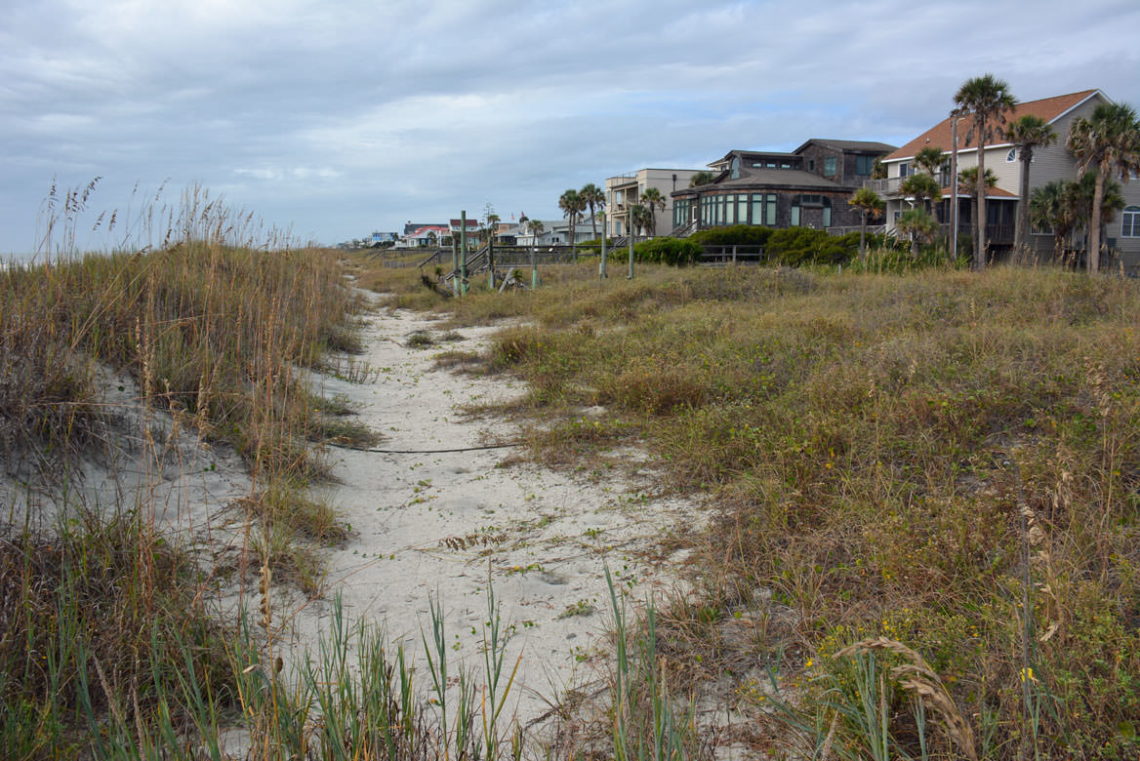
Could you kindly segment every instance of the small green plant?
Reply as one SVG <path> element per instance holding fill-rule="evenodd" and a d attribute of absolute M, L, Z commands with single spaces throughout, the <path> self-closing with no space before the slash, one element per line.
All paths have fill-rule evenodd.
<path fill-rule="evenodd" d="M 581 616 L 588 616 L 593 614 L 597 608 L 588 600 L 581 599 L 567 606 L 555 619 L 564 619 Z"/>

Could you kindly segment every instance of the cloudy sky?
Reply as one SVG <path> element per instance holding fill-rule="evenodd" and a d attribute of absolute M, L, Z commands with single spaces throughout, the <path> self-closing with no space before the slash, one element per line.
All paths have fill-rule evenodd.
<path fill-rule="evenodd" d="M 792 149 L 810 137 L 880 140 L 899 145 L 944 116 L 961 81 L 989 71 L 1006 80 L 1021 101 L 1098 87 L 1113 99 L 1140 106 L 1140 1 L 1002 0 L 815 2 L 775 0 L 113 0 L 0 0 L 0 256 L 30 252 L 43 232 L 43 202 L 50 188 L 80 187 L 101 177 L 78 232 L 87 238 L 99 211 L 143 207 L 161 186 L 174 204 L 185 187 L 199 186 L 300 239 L 330 243 L 456 215 L 461 208 L 478 217 L 489 203 L 506 220 L 516 213 L 553 219 L 561 191 L 644 167 L 700 167 L 732 148 Z"/>

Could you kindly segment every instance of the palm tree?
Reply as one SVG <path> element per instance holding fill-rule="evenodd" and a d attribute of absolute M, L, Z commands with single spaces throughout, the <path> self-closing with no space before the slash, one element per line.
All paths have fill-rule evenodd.
<path fill-rule="evenodd" d="M 648 211 L 648 237 L 652 237 L 656 234 L 655 219 L 655 212 L 659 209 L 663 211 L 666 206 L 666 200 L 657 188 L 649 187 L 641 194 L 640 201 Z"/>
<path fill-rule="evenodd" d="M 964 116 L 972 116 L 973 122 L 966 136 L 967 146 L 972 139 L 977 139 L 977 163 L 981 176 L 985 176 L 985 143 L 996 136 L 998 126 L 1005 123 L 1005 113 L 1016 106 L 1016 100 L 1009 91 L 1009 84 L 989 74 L 966 80 L 954 97 L 957 112 Z M 984 269 L 986 248 L 985 229 L 985 192 L 976 195 L 976 223 L 977 229 L 974 258 L 974 269 L 978 271 Z"/>
<path fill-rule="evenodd" d="M 1048 146 L 1055 142 L 1056 135 L 1052 127 L 1041 118 L 1031 114 L 1027 114 L 1010 124 L 1005 133 L 1006 139 L 1016 148 L 1021 167 L 1017 216 L 1014 245 L 1017 256 L 1025 256 L 1028 240 L 1030 166 L 1035 148 Z"/>
<path fill-rule="evenodd" d="M 596 224 L 596 210 L 601 210 L 605 208 L 606 202 L 605 193 L 593 183 L 589 183 L 578 191 L 578 196 L 588 207 L 591 224 L 592 236 L 594 240 L 598 239 Z"/>
<path fill-rule="evenodd" d="M 579 214 L 586 207 L 576 190 L 572 189 L 568 189 L 561 196 L 559 202 L 559 208 L 563 211 L 564 215 L 568 220 L 569 225 L 568 236 L 572 245 L 575 258 L 576 260 L 576 225 Z"/>
<path fill-rule="evenodd" d="M 1067 148 L 1076 156 L 1080 172 L 1091 170 L 1096 172 L 1089 228 L 1089 272 L 1099 271 L 1102 205 L 1105 181 L 1116 173 L 1127 183 L 1132 172 L 1140 171 L 1140 122 L 1134 109 L 1124 104 L 1102 104 L 1097 106 L 1090 118 L 1078 117 L 1073 121 L 1067 140 Z"/>
<path fill-rule="evenodd" d="M 485 219 L 485 228 L 486 242 L 488 242 L 494 238 L 496 226 L 501 220 L 501 218 L 497 213 L 488 213 Z"/>
<path fill-rule="evenodd" d="M 691 176 L 689 183 L 689 187 L 696 187 L 712 183 L 715 178 L 715 174 L 710 171 L 700 171 Z"/>
<path fill-rule="evenodd" d="M 959 186 L 963 188 L 966 193 L 971 194 L 978 194 L 978 167 L 969 167 L 959 172 Z M 985 186 L 987 189 L 992 188 L 997 185 L 997 178 L 991 169 L 985 169 Z"/>
<path fill-rule="evenodd" d="M 526 220 L 528 231 L 532 237 L 532 245 L 537 245 L 537 237 L 543 233 L 545 228 L 543 222 L 537 219 L 528 219 Z"/>
<path fill-rule="evenodd" d="M 928 146 L 920 150 L 915 156 L 913 160 L 914 165 L 923 170 L 932 177 L 936 176 L 944 163 L 943 151 L 940 147 Z"/>
<path fill-rule="evenodd" d="M 652 211 L 647 205 L 637 204 L 630 207 L 631 214 L 630 231 L 630 235 L 636 235 L 636 231 L 639 230 L 648 238 L 654 222 L 654 216 Z"/>
<path fill-rule="evenodd" d="M 912 208 L 903 213 L 898 220 L 896 226 L 899 231 L 910 236 L 911 240 L 911 256 L 917 258 L 920 243 L 930 243 L 937 234 L 939 227 L 938 222 L 923 208 Z"/>
<path fill-rule="evenodd" d="M 885 207 L 883 199 L 876 193 L 868 188 L 864 187 L 858 189 L 848 201 L 849 205 L 858 209 L 861 213 L 860 246 L 860 260 L 865 259 L 865 231 L 868 215 L 880 213 Z"/>
<path fill-rule="evenodd" d="M 904 195 L 913 196 L 918 200 L 923 202 L 924 207 L 930 214 L 932 202 L 939 200 L 941 196 L 940 184 L 929 174 L 918 173 L 907 177 L 900 186 L 900 190 Z"/>
<path fill-rule="evenodd" d="M 1070 238 L 1077 225 L 1079 217 L 1079 205 L 1076 191 L 1076 184 L 1057 179 L 1035 189 L 1029 203 L 1030 217 L 1034 226 L 1040 229 L 1052 229 L 1054 241 L 1054 259 L 1058 261 L 1063 260 L 1065 244 Z"/>

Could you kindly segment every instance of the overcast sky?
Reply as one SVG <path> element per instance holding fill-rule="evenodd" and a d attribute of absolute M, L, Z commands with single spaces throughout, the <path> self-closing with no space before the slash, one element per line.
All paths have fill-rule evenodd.
<path fill-rule="evenodd" d="M 1021 101 L 1097 87 L 1116 100 L 1140 107 L 1140 1 L 1002 0 L 815 2 L 772 0 L 540 0 L 0 0 L 0 256 L 33 250 L 42 203 L 50 187 L 77 187 L 102 177 L 79 232 L 91 227 L 99 210 L 137 208 L 164 183 L 172 200 L 194 183 L 305 241 L 335 242 L 459 215 L 481 216 L 488 202 L 504 220 L 520 213 L 554 219 L 561 191 L 644 167 L 701 167 L 733 148 L 789 150 L 811 137 L 877 140 L 900 145 L 946 115 L 961 81 L 988 71 L 1006 80 Z"/>

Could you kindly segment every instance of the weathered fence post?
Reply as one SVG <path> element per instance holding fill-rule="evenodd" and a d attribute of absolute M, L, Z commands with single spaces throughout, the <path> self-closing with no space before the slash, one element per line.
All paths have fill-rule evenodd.
<path fill-rule="evenodd" d="M 466 219 L 466 212 L 462 209 L 460 219 L 461 223 L 460 240 L 460 281 L 459 286 L 461 295 L 466 295 L 467 291 L 467 241 L 466 234 L 467 230 Z"/>
<path fill-rule="evenodd" d="M 606 219 L 606 214 L 602 210 L 601 215 L 602 228 L 601 245 L 601 256 L 599 268 L 599 276 L 604 279 L 608 277 L 607 270 L 607 242 Z"/>
<path fill-rule="evenodd" d="M 494 252 L 494 243 L 493 245 L 494 234 L 491 230 L 488 235 L 488 254 L 487 252 L 489 271 L 489 286 L 492 291 L 496 289 L 495 275 Z"/>
<path fill-rule="evenodd" d="M 454 295 L 458 295 L 458 282 L 459 260 L 459 255 L 458 242 L 453 234 L 451 237 L 451 248 L 453 264 L 451 285 Z"/>
<path fill-rule="evenodd" d="M 627 279 L 634 279 L 634 249 L 635 245 L 633 232 L 632 221 L 633 212 L 631 207 L 629 217 L 629 231 L 628 244 L 628 272 Z"/>

